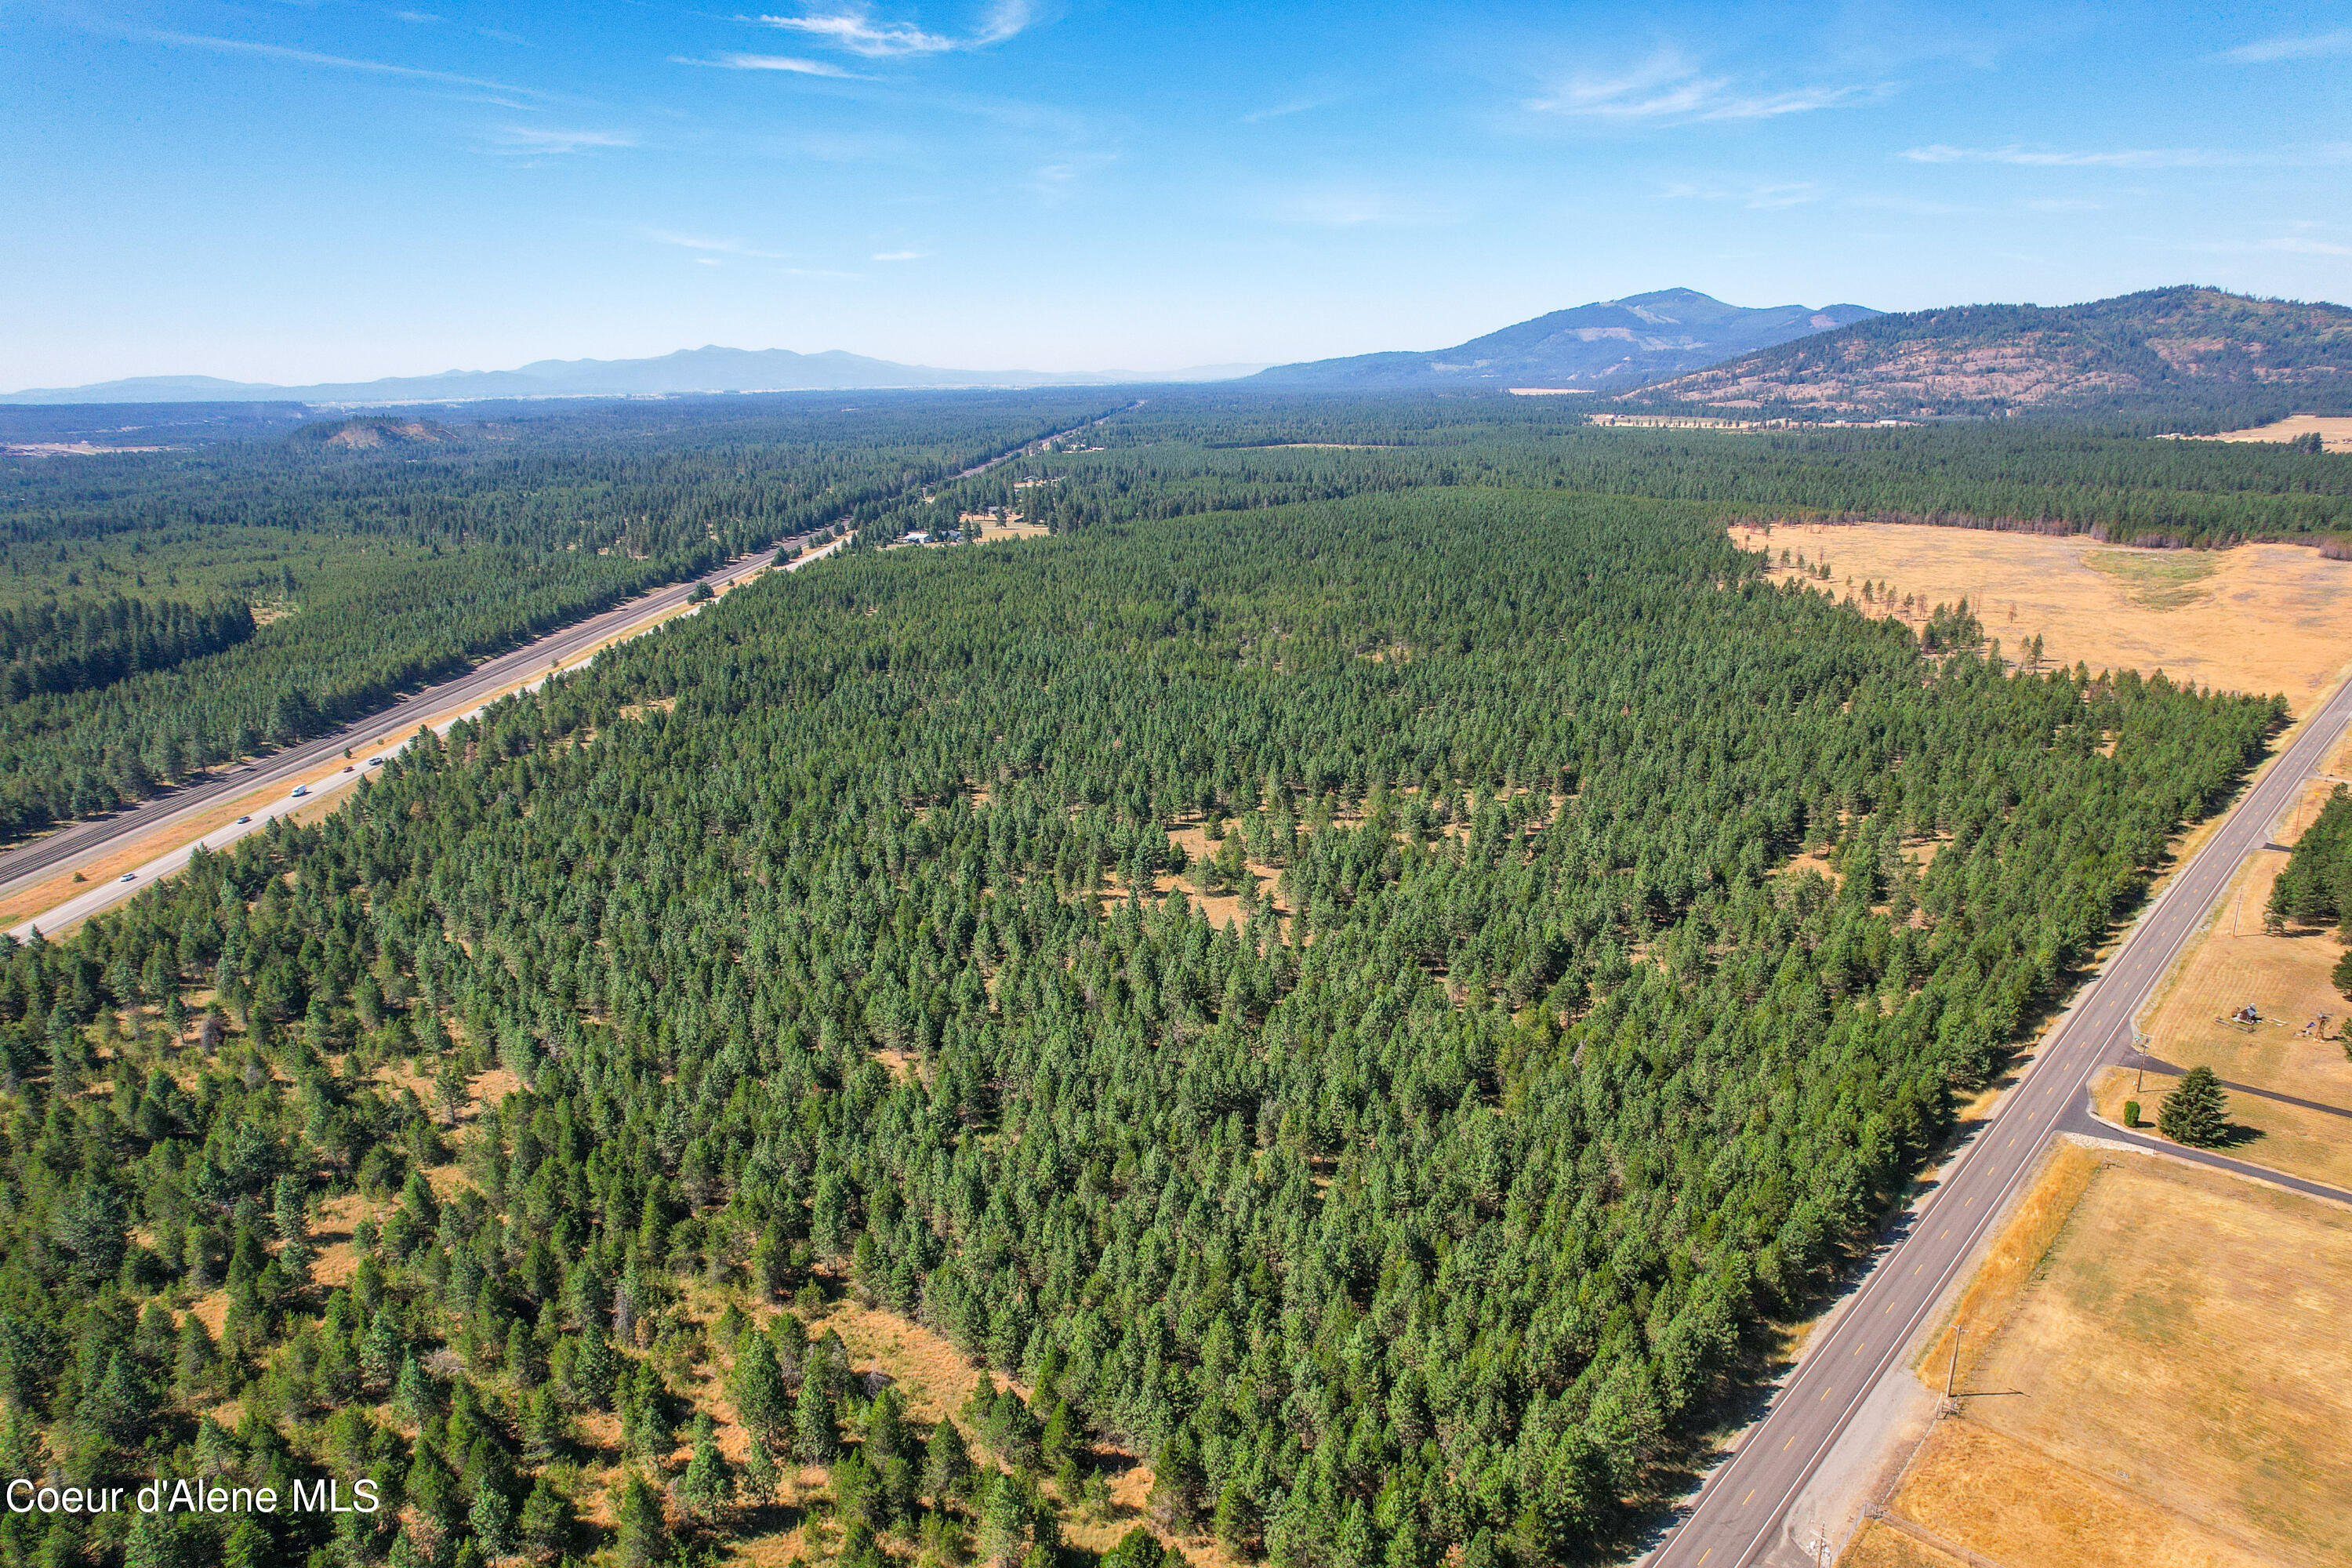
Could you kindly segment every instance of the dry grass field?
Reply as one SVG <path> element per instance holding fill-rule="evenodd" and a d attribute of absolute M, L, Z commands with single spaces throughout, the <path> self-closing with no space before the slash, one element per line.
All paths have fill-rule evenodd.
<path fill-rule="evenodd" d="M 1962 1303 L 1958 1415 L 1937 1423 L 1888 1504 L 1891 1514 L 2008 1568 L 2227 1568 L 2352 1563 L 2352 1344 L 2338 1330 L 2339 1285 L 2352 1267 L 2352 1210 L 2151 1157 L 2073 1151 L 2053 1161 Z M 1874 1568 L 1942 1562 L 1932 1550 L 1881 1524 L 1859 1535 L 1844 1561 Z M 1921 1375 L 1941 1388 L 1946 1339 L 1926 1355 Z"/>
<path fill-rule="evenodd" d="M 1970 1568 L 1964 1559 L 1933 1548 L 1894 1525 L 1880 1521 L 1867 1521 L 1840 1559 L 1840 1568 Z"/>
<path fill-rule="evenodd" d="M 2352 417 L 2298 415 L 2264 426 L 2208 437 L 2178 438 L 2216 440 L 2231 442 L 2284 442 L 2302 437 L 2315 431 L 2321 435 L 2325 451 L 2352 451 Z"/>
<path fill-rule="evenodd" d="M 2010 658 L 2021 657 L 2028 638 L 2042 637 L 2045 663 L 2155 671 L 2216 689 L 2283 693 L 2299 716 L 2336 682 L 2352 655 L 2340 626 L 2339 606 L 2352 584 L 2352 563 L 2325 560 L 2314 550 L 2287 544 L 2249 544 L 2221 552 L 2145 551 L 2100 544 L 2089 539 L 1918 525 L 1775 523 L 1769 531 L 1735 529 L 1732 536 L 1745 547 L 1770 549 L 1775 576 L 1801 575 L 1792 557 L 1830 563 L 1828 586 L 1875 615 L 1900 614 L 1906 595 L 1916 600 L 1907 620 L 1916 627 L 1935 604 L 1966 599 Z M 1862 602 L 1864 582 L 1892 584 L 1893 604 Z M 1788 568 L 1778 563 L 1782 550 L 1792 552 Z"/>

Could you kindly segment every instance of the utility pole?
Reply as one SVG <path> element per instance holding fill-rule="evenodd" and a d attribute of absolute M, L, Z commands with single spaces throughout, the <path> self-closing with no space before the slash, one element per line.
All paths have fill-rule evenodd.
<path fill-rule="evenodd" d="M 1963 1331 L 1962 1325 L 1956 1321 L 1953 1329 L 1952 1349 L 1948 1369 L 1946 1398 L 1948 1402 L 1953 1399 L 1955 1392 L 1958 1353 Z"/>

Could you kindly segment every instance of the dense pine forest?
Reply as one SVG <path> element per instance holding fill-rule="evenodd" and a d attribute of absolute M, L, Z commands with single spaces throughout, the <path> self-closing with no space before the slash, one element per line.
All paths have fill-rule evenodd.
<path fill-rule="evenodd" d="M 2352 460 L 2281 445 L 2163 440 L 2085 426 L 1961 424 L 1916 427 L 1720 431 L 1594 426 L 1554 400 L 1429 395 L 1353 400 L 1303 395 L 1247 397 L 1210 392 L 1180 400 L 1160 396 L 1087 437 L 1088 449 L 1028 460 L 940 496 L 965 507 L 1017 505 L 1058 527 L 1433 486 L 1478 484 L 1695 500 L 1737 516 L 1891 521 L 2095 536 L 2154 546 L 2221 546 L 2250 539 L 2284 539 L 2352 549 Z M 877 542 L 940 520 L 911 500 L 869 525 Z M 1024 479 L 1052 479 L 1052 490 L 1017 500 L 1012 487 Z"/>
<path fill-rule="evenodd" d="M 0 842 L 123 805 L 219 764 L 322 732 L 544 631 L 793 535 L 864 521 L 926 484 L 1116 405 L 1097 395 L 895 398 L 866 410 L 803 399 L 730 399 L 693 409 L 629 405 L 561 415 L 442 421 L 371 418 L 318 422 L 280 437 L 166 452 L 0 461 Z"/>
<path fill-rule="evenodd" d="M 1587 430 L 1512 407 L 1155 400 L 1053 453 L 871 509 L 867 543 L 949 509 L 1000 504 L 1050 520 L 1055 536 L 960 548 L 868 550 L 752 586 L 404 754 L 323 823 L 275 826 L 71 933 L 0 951 L 0 1470 L 86 1487 L 189 1476 L 255 1489 L 369 1480 L 378 1511 L 0 1517 L 0 1555 L 40 1564 L 718 1563 L 754 1537 L 772 1561 L 1157 1566 L 1165 1552 L 1315 1568 L 1495 1568 L 1607 1558 L 1685 1481 L 1706 1437 L 1768 1368 L 1772 1324 L 1810 1311 L 1954 1118 L 2142 890 L 2174 832 L 2223 803 L 2284 715 L 2279 703 L 2088 669 L 2021 674 L 1956 610 L 1936 651 L 1739 552 L 1722 521 L 1802 488 L 1809 506 L 1956 510 L 2048 480 L 2125 513 L 2146 495 L 2196 493 L 2239 530 L 2342 504 L 2338 470 L 2278 453 L 1861 431 L 1805 443 Z M 968 1399 L 883 1376 L 842 1338 L 856 1312 L 940 1340 L 984 1373 Z M 778 503 L 744 537 L 815 518 Z M 904 426 L 876 449 L 947 451 Z"/>

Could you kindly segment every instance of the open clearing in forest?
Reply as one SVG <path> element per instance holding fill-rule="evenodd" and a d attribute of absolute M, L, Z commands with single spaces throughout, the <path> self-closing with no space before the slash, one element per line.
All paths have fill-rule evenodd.
<path fill-rule="evenodd" d="M 1769 530 L 1734 528 L 1731 536 L 1746 548 L 1769 548 L 1772 575 L 1815 581 L 1873 616 L 1901 615 L 1916 629 L 1935 605 L 1966 599 L 2010 659 L 2023 658 L 2028 638 L 2042 637 L 2044 665 L 2084 663 L 2093 670 L 2129 668 L 2222 689 L 2284 694 L 2295 714 L 2305 714 L 2348 667 L 2340 608 L 2352 586 L 2352 563 L 2329 561 L 2305 546 L 2258 542 L 2214 552 L 2139 550 L 2100 543 L 2088 538 L 1897 523 L 1823 524 L 1775 522 Z M 1892 605 L 1860 598 L 1864 582 L 1892 584 Z M 1794 564 L 1794 556 L 1832 567 L 1829 580 L 1810 579 Z M 1906 616 L 1900 603 L 1907 594 L 1916 603 Z"/>
<path fill-rule="evenodd" d="M 2296 415 L 2269 425 L 2210 436 L 2175 437 L 2182 439 L 2281 443 L 2304 437 L 2316 431 L 2322 437 L 2324 449 L 2330 452 L 2352 451 L 2352 417 Z"/>
<path fill-rule="evenodd" d="M 2352 1112 L 2352 1063 L 2345 1050 L 2345 1019 L 2352 1005 L 2335 987 L 2330 972 L 2346 950 L 2332 930 L 2289 929 L 2285 934 L 2268 934 L 2263 918 L 2273 883 L 2290 859 L 2286 848 L 2264 847 L 2250 856 L 2203 933 L 2178 966 L 2157 1003 L 2140 1020 L 2148 1056 L 2185 1068 L 2208 1065 L 2222 1079 Z M 2229 1100 L 2230 1121 L 2241 1131 L 2229 1153 L 2332 1185 L 2352 1187 L 2352 1115 L 2339 1116 L 2235 1092 Z M 2177 1079 L 2116 1068 L 2104 1077 L 2095 1098 L 2100 1113 L 2119 1121 L 2125 1100 L 2137 1096 L 2144 1122 L 2155 1121 L 2158 1102 Z M 2289 813 L 2271 828 L 2273 845 L 2294 845 L 2338 784 L 2352 777 L 2352 742 L 2347 743 Z M 2249 1004 L 2263 1021 L 2246 1028 L 2222 1021 Z M 2325 1032 L 2305 1028 L 2323 1014 L 2330 1018 Z"/>
<path fill-rule="evenodd" d="M 2054 1158 L 1962 1302 L 1958 1411 L 1931 1430 L 1887 1505 L 1894 1518 L 2011 1568 L 2225 1568 L 2352 1563 L 2352 1343 L 2338 1331 L 2339 1284 L 2352 1268 L 2352 1211 L 2152 1156 L 2067 1149 Z M 1945 1555 L 1883 1523 L 1860 1533 L 1843 1561 L 1870 1568 L 1942 1563 Z M 1940 1391 L 1952 1340 L 1939 1334 L 1916 1371 Z"/>

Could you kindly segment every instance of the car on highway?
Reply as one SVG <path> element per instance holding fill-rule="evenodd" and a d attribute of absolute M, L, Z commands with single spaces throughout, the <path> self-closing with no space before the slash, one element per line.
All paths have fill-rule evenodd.
<path fill-rule="evenodd" d="M 236 821 L 236 826 L 241 826 L 249 825 L 252 819 L 249 816 L 241 816 Z"/>
<path fill-rule="evenodd" d="M 371 767 L 382 766 L 385 760 L 382 755 L 369 758 L 367 765 Z"/>
<path fill-rule="evenodd" d="M 136 878 L 135 872 L 126 872 L 119 878 L 119 881 L 126 883 L 134 881 Z"/>
<path fill-rule="evenodd" d="M 293 789 L 289 798 L 298 798 L 305 796 L 310 793 L 309 786 L 305 784 L 298 784 Z"/>

